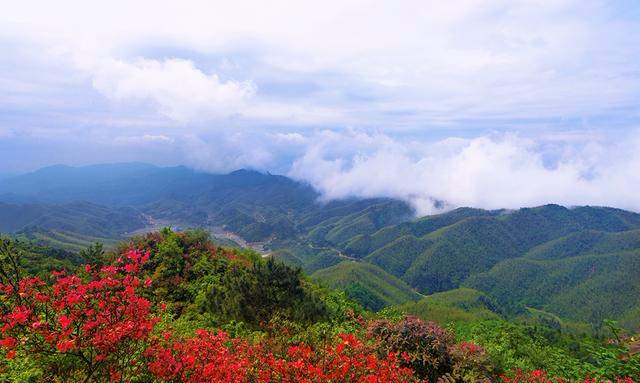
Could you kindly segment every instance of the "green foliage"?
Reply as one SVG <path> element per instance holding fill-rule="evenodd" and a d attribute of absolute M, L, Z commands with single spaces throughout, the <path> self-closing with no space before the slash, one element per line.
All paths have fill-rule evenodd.
<path fill-rule="evenodd" d="M 100 268 L 105 262 L 105 253 L 103 244 L 101 242 L 97 242 L 84 249 L 80 250 L 79 256 L 83 258 L 87 263 L 99 266 Z"/>
<path fill-rule="evenodd" d="M 481 345 L 486 349 L 498 371 L 504 373 L 517 368 L 524 371 L 541 370 L 547 371 L 553 376 L 557 376 L 576 381 L 587 376 L 603 376 L 611 379 L 622 376 L 640 376 L 640 359 L 636 354 L 630 359 L 620 359 L 625 351 L 625 346 L 607 344 L 593 338 L 573 335 L 557 328 L 552 328 L 542 324 L 521 324 L 499 320 L 470 323 L 456 323 L 454 330 L 458 340 L 472 341 Z"/>
<path fill-rule="evenodd" d="M 640 280 L 636 277 L 640 271 L 640 252 L 630 252 L 594 255 L 588 255 L 541 261 L 524 258 L 517 258 L 502 262 L 488 272 L 471 277 L 465 284 L 483 291 L 493 297 L 502 305 L 514 311 L 523 306 L 531 306 L 555 313 L 563 317 L 598 324 L 604 319 L 625 317 L 640 305 Z M 632 330 L 640 327 L 640 319 L 633 320 L 629 317 Z"/>
<path fill-rule="evenodd" d="M 434 321 L 442 325 L 459 321 L 470 322 L 500 318 L 501 314 L 499 306 L 490 298 L 485 294 L 476 290 L 465 288 L 460 288 L 454 290 L 433 294 L 423 298 L 416 302 L 407 303 L 403 305 L 395 306 L 396 309 L 426 320 Z"/>
<path fill-rule="evenodd" d="M 64 250 L 53 248 L 19 240 L 6 236 L 0 235 L 0 269 L 15 262 L 26 274 L 37 275 L 47 277 L 53 270 L 74 270 L 79 263 L 84 262 L 82 257 Z"/>
<path fill-rule="evenodd" d="M 279 317 L 297 322 L 307 323 L 317 321 L 327 317 L 327 309 L 324 304 L 314 292 L 304 288 L 300 270 L 295 270 L 270 258 L 265 262 L 255 262 L 252 268 L 244 267 L 237 263 L 233 263 L 221 274 L 219 283 L 211 286 L 207 294 L 206 310 L 218 315 L 225 321 L 238 320 L 254 326 L 267 323 L 274 317 Z"/>
<path fill-rule="evenodd" d="M 311 278 L 333 288 L 343 288 L 349 297 L 357 301 L 365 307 L 374 310 L 378 310 L 385 306 L 404 303 L 409 301 L 418 299 L 420 297 L 414 292 L 403 282 L 392 275 L 373 265 L 365 262 L 349 261 L 343 261 L 343 262 L 325 269 L 318 271 L 311 275 Z"/>
<path fill-rule="evenodd" d="M 425 238 L 418 238 L 412 235 L 405 235 L 394 240 L 388 244 L 375 250 L 364 259 L 382 268 L 395 275 L 404 275 L 416 258 L 420 256 L 433 244 L 432 240 Z"/>

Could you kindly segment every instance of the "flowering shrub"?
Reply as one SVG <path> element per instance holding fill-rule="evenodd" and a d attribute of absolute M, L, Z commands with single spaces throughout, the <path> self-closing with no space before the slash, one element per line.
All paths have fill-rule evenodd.
<path fill-rule="evenodd" d="M 495 375 L 495 368 L 491 362 L 485 349 L 477 344 L 470 342 L 461 342 L 450 347 L 449 352 L 451 356 L 452 363 L 450 376 L 455 377 L 457 382 L 470 382 L 477 383 L 492 382 Z"/>
<path fill-rule="evenodd" d="M 86 265 L 84 279 L 77 275 L 68 275 L 64 272 L 54 272 L 55 283 L 49 285 L 39 278 L 25 278 L 16 283 L 0 284 L 2 299 L 8 307 L 0 318 L 0 345 L 5 351 L 7 360 L 16 357 L 16 351 L 22 351 L 30 357 L 42 360 L 51 374 L 60 375 L 67 373 L 77 375 L 79 368 L 83 371 L 86 382 L 93 378 L 108 376 L 113 379 L 122 378 L 139 374 L 142 368 L 139 355 L 158 319 L 151 314 L 151 303 L 135 291 L 150 285 L 150 280 L 143 281 L 136 276 L 143 262 L 148 259 L 149 254 L 130 250 L 113 265 L 96 270 Z"/>
<path fill-rule="evenodd" d="M 129 250 L 113 264 L 96 269 L 87 265 L 80 276 L 57 271 L 53 275 L 54 281 L 51 285 L 39 278 L 4 278 L 0 288 L 3 309 L 0 318 L 0 345 L 6 359 L 10 360 L 20 355 L 40 362 L 46 377 L 68 381 L 131 381 L 133 377 L 172 382 L 301 382 L 406 382 L 417 381 L 410 369 L 400 366 L 397 354 L 391 352 L 383 357 L 352 335 L 344 334 L 326 346 L 314 349 L 301 344 L 287 348 L 286 353 L 274 352 L 269 343 L 255 344 L 243 339 L 230 339 L 226 333 L 198 330 L 193 338 L 175 337 L 168 331 L 159 336 L 152 335 L 159 318 L 153 315 L 151 302 L 138 294 L 141 289 L 153 285 L 150 279 L 143 280 L 138 276 L 144 263 L 149 259 L 149 253 Z M 6 372 L 4 367 L 0 367 L 0 373 Z"/>
<path fill-rule="evenodd" d="M 153 376 L 164 381 L 197 383 L 212 382 L 340 382 L 367 383 L 418 382 L 411 370 L 400 366 L 398 354 L 390 353 L 383 358 L 377 356 L 375 350 L 367 346 L 352 334 L 341 334 L 335 342 L 323 348 L 314 349 L 303 344 L 290 347 L 285 354 L 275 354 L 270 350 L 259 344 L 255 345 L 240 339 L 229 339 L 225 332 L 216 333 L 198 330 L 195 337 L 187 339 L 172 338 L 170 333 L 165 333 L 159 344 L 148 349 L 145 354 L 150 361 L 149 369 Z"/>
<path fill-rule="evenodd" d="M 452 334 L 439 326 L 411 317 L 395 320 L 366 321 L 359 314 L 347 311 L 339 321 L 314 323 L 307 317 L 297 320 L 285 310 L 282 316 L 270 314 L 270 327 L 262 327 L 258 337 L 233 337 L 222 331 L 193 330 L 201 325 L 201 321 L 185 318 L 171 319 L 168 314 L 160 325 L 151 301 L 142 295 L 146 288 L 173 287 L 167 280 L 157 284 L 141 276 L 146 272 L 155 275 L 164 270 L 174 284 L 184 280 L 182 289 L 192 296 L 221 281 L 217 278 L 231 264 L 238 267 L 243 263 L 224 256 L 218 258 L 203 241 L 203 253 L 173 250 L 185 262 L 179 274 L 174 274 L 167 265 L 172 263 L 160 258 L 157 268 L 148 267 L 149 251 L 127 250 L 110 265 L 99 267 L 86 266 L 79 273 L 54 272 L 51 281 L 35 277 L 21 277 L 16 259 L 0 251 L 0 381 L 29 381 L 76 382 L 187 382 L 194 383 L 227 382 L 346 382 L 378 383 L 431 381 L 436 382 L 491 382 L 498 378 L 484 348 L 473 342 L 455 343 Z M 266 270 L 257 270 L 261 287 L 269 281 L 284 282 L 270 292 L 269 307 L 290 309 L 301 302 L 298 275 L 268 264 Z M 569 383 L 541 371 L 528 372 L 516 371 L 500 378 L 502 382 Z M 176 291 L 165 294 L 154 291 L 146 294 L 156 301 L 174 296 Z M 637 357 L 634 340 L 630 338 L 626 361 Z M 634 370 L 626 369 L 606 376 L 635 376 Z M 179 337 L 181 319 L 191 327 Z M 609 381 L 587 379 L 580 383 L 604 383 Z M 612 382 L 635 383 L 631 377 Z M 247 295 L 256 300 L 260 297 L 257 290 Z M 280 291 L 293 290 L 293 295 L 280 296 Z M 164 256 L 170 258 L 171 246 L 167 246 Z M 338 296 L 334 307 L 344 308 Z M 175 331 L 159 331 L 173 326 Z M 247 270 L 254 264 L 246 263 Z M 198 262 L 192 259 L 198 253 Z"/>
<path fill-rule="evenodd" d="M 230 341 L 225 332 L 211 333 L 204 330 L 198 330 L 194 338 L 185 339 L 173 338 L 171 332 L 164 332 L 162 337 L 155 340 L 155 344 L 147 349 L 144 354 L 149 361 L 148 366 L 150 373 L 156 378 L 164 381 L 179 382 L 245 382 L 252 363 L 248 357 L 252 350 L 247 343 L 239 340 Z"/>

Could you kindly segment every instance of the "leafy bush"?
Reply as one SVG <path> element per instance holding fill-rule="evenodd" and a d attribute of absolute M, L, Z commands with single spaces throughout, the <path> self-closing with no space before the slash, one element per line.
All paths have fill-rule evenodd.
<path fill-rule="evenodd" d="M 493 369 L 483 348 L 473 343 L 468 342 L 456 344 L 451 333 L 432 322 L 426 322 L 414 317 L 406 317 L 399 321 L 381 320 L 374 321 L 369 324 L 369 335 L 377 341 L 379 347 L 382 352 L 393 352 L 406 356 L 404 364 L 415 372 L 417 376 L 434 382 L 440 378 L 454 379 L 458 382 L 489 382 L 493 373 Z"/>

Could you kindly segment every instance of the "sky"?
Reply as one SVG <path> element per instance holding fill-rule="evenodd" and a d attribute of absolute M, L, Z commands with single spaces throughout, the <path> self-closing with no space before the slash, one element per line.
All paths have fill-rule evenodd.
<path fill-rule="evenodd" d="M 637 0 L 463 0 L 448 2 L 431 0 L 379 1 L 346 0 L 200 1 L 19 1 L 4 3 L 0 23 L 0 178 L 49 165 L 141 161 L 167 166 L 180 164 L 219 174 L 243 167 L 287 175 L 315 186 L 325 199 L 384 196 L 409 200 L 421 215 L 455 207 L 510 208 L 555 203 L 566 205 L 605 205 L 640 211 L 640 5 Z"/>

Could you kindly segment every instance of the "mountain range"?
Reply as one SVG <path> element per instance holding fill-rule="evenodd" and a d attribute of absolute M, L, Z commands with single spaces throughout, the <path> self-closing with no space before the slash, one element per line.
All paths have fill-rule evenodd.
<path fill-rule="evenodd" d="M 377 309 L 394 305 L 408 311 L 441 313 L 449 301 L 446 316 L 462 311 L 488 317 L 521 315 L 533 311 L 568 320 L 596 324 L 607 318 L 619 319 L 626 327 L 640 329 L 640 214 L 607 207 L 567 207 L 550 205 L 514 210 L 489 210 L 461 208 L 437 215 L 416 218 L 411 206 L 402 201 L 387 198 L 347 199 L 320 203 L 320 194 L 309 185 L 281 176 L 242 169 L 225 175 L 208 174 L 183 167 L 164 168 L 146 164 L 130 163 L 97 165 L 83 167 L 53 166 L 31 173 L 0 180 L 0 231 L 75 251 L 97 241 L 111 243 L 137 232 L 164 225 L 185 228 L 220 229 L 250 243 L 257 243 L 275 258 L 304 269 L 312 278 L 330 286 L 339 287 L 368 308 Z"/>

